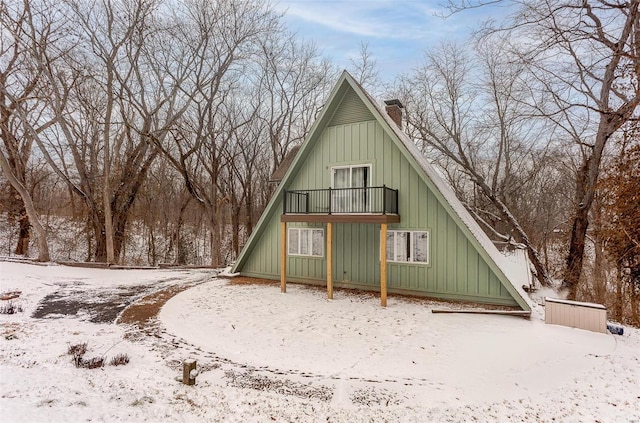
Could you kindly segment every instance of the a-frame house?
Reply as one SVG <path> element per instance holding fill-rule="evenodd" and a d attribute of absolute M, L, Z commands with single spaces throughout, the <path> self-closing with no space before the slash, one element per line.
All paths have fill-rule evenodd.
<path fill-rule="evenodd" d="M 340 77 L 329 98 L 282 180 L 231 271 L 242 275 L 281 281 L 281 289 L 285 293 L 287 281 L 326 285 L 331 299 L 334 286 L 379 291 L 382 305 L 386 305 L 387 291 L 454 300 L 510 306 L 529 312 L 531 308 L 521 282 L 510 277 L 502 255 L 414 144 L 400 129 L 401 104 L 396 101 L 388 102 L 385 112 L 345 70 Z"/>

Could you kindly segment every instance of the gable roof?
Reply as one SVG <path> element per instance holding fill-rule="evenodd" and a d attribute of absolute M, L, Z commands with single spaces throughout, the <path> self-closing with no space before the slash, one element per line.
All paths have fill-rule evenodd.
<path fill-rule="evenodd" d="M 513 298 L 523 310 L 531 311 L 533 307 L 530 299 L 521 287 L 514 283 L 515 278 L 504 263 L 505 259 L 479 225 L 466 209 L 449 186 L 429 163 L 412 140 L 403 132 L 381 107 L 353 78 L 345 69 L 341 75 L 322 110 L 278 186 L 249 239 L 232 268 L 232 272 L 237 272 L 264 230 L 264 225 L 276 211 L 276 204 L 282 192 L 289 184 L 292 177 L 302 165 L 324 128 L 334 121 L 334 116 L 344 96 L 348 93 L 351 101 L 354 94 L 348 92 L 352 90 L 369 111 L 371 115 L 384 129 L 438 200 L 456 222 Z"/>

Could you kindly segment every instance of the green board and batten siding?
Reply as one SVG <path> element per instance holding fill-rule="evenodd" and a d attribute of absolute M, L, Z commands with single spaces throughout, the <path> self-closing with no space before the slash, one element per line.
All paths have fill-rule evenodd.
<path fill-rule="evenodd" d="M 352 90 L 348 90 L 327 127 L 323 131 L 296 172 L 287 178 L 285 189 L 322 189 L 331 186 L 331 167 L 349 164 L 372 164 L 370 186 L 387 186 L 399 189 L 399 209 L 402 222 L 389 225 L 389 229 L 428 230 L 430 234 L 429 264 L 407 264 L 388 262 L 388 291 L 476 301 L 481 298 L 484 302 L 509 305 L 517 304 L 451 217 L 370 112 Z M 380 282 L 379 237 L 380 226 L 373 224 L 342 223 L 334 225 L 334 282 L 338 286 L 378 290 Z M 242 265 L 241 275 L 279 279 L 280 219 L 282 200 L 278 198 L 272 214 L 251 254 Z M 289 257 L 287 263 L 287 279 L 291 281 L 326 283 L 326 258 Z M 288 227 L 306 225 L 289 223 Z"/>

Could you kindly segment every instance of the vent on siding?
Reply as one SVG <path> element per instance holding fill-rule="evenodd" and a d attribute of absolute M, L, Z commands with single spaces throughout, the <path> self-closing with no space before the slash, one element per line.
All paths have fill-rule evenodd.
<path fill-rule="evenodd" d="M 334 126 L 354 123 L 373 120 L 375 119 L 369 110 L 360 99 L 353 89 L 349 88 L 333 116 L 328 126 Z"/>

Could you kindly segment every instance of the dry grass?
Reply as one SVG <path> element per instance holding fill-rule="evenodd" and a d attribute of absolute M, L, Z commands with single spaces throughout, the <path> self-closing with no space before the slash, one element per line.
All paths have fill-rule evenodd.
<path fill-rule="evenodd" d="M 464 310 L 472 309 L 493 310 L 504 310 L 508 311 L 520 309 L 518 307 L 514 307 L 490 304 L 482 304 L 451 300 L 447 300 L 424 296 L 406 294 L 388 293 L 388 298 L 393 298 L 400 301 L 421 304 L 434 308 L 438 307 L 447 309 Z M 334 286 L 334 295 L 352 296 L 364 300 L 377 299 L 381 296 L 378 292 L 351 288 L 338 288 Z M 233 285 L 261 285 L 280 286 L 280 281 L 258 278 L 241 276 L 229 279 L 229 283 Z M 287 282 L 287 284 L 293 284 L 318 292 L 326 292 L 326 287 L 321 285 L 308 284 L 293 282 Z"/>
<path fill-rule="evenodd" d="M 239 277 L 235 277 L 228 280 L 231 285 L 268 285 L 279 286 L 280 282 L 275 280 L 257 278 L 241 276 Z"/>
<path fill-rule="evenodd" d="M 74 364 L 79 368 L 95 369 L 104 367 L 104 363 L 105 361 L 104 357 L 94 357 L 89 359 L 85 359 L 80 356 L 77 360 L 74 355 Z"/>
<path fill-rule="evenodd" d="M 87 349 L 87 344 L 86 342 L 84 343 L 77 344 L 71 345 L 69 345 L 67 353 L 70 355 L 76 356 L 82 356 L 86 353 Z"/>
<path fill-rule="evenodd" d="M 128 355 L 123 353 L 120 353 L 111 358 L 110 362 L 110 365 L 114 366 L 125 365 L 129 363 L 130 359 Z"/>

